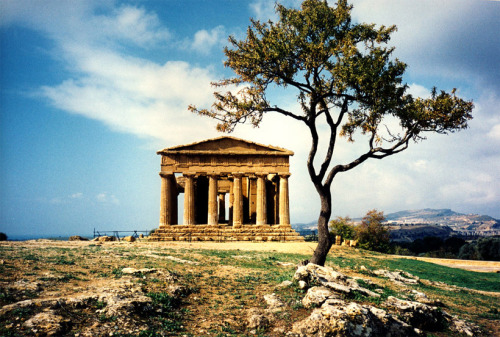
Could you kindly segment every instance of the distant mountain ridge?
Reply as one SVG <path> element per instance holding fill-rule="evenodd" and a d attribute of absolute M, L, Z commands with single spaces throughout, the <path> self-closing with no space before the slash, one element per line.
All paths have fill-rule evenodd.
<path fill-rule="evenodd" d="M 386 221 L 391 232 L 391 237 L 397 241 L 412 241 L 418 238 L 428 236 L 436 236 L 444 238 L 457 235 L 467 237 L 487 236 L 500 235 L 500 220 L 487 215 L 469 214 L 458 213 L 450 209 L 436 209 L 426 208 L 415 210 L 405 210 L 392 213 L 386 214 Z M 299 232 L 313 231 L 317 231 L 317 222 L 313 221 L 309 223 L 301 223 L 293 224 L 292 227 Z M 353 218 L 354 223 L 360 223 L 363 218 Z"/>
<path fill-rule="evenodd" d="M 465 231 L 476 230 L 483 231 L 500 230 L 500 221 L 488 215 L 468 214 L 459 213 L 451 210 L 452 209 L 435 209 L 425 208 L 427 209 L 413 210 L 408 210 L 387 214 L 386 219 L 389 224 L 423 224 L 444 226 L 448 226 L 456 231 Z"/>

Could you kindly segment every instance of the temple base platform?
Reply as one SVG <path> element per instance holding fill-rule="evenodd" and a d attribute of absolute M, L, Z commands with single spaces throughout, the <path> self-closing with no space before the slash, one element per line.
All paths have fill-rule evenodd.
<path fill-rule="evenodd" d="M 263 242 L 267 241 L 290 242 L 301 242 L 305 239 L 288 225 L 242 225 L 238 228 L 234 228 L 232 225 L 224 224 L 216 225 L 162 225 L 147 237 L 149 241 L 213 241 L 217 242 L 232 241 L 250 241 Z"/>

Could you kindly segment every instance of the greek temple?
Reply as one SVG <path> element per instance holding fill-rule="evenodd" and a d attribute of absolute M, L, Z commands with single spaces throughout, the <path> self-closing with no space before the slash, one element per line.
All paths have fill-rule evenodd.
<path fill-rule="evenodd" d="M 294 152 L 282 148 L 260 144 L 228 136 L 225 136 L 189 144 L 166 148 L 157 152 L 161 157 L 161 191 L 159 228 L 150 235 L 150 241 L 218 241 L 222 240 L 247 241 L 304 241 L 290 226 L 289 189 L 288 180 L 290 176 L 289 167 L 289 158 Z M 179 214 L 179 200 L 183 192 L 183 215 Z"/>

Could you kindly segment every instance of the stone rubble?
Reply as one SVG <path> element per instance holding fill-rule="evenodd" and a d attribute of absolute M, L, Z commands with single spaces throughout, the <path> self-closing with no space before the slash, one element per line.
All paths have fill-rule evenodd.
<path fill-rule="evenodd" d="M 265 295 L 264 294 L 264 299 L 268 307 L 267 311 L 272 312 L 279 312 L 284 310 L 286 306 L 284 302 L 274 293 L 271 294 Z"/>
<path fill-rule="evenodd" d="M 303 281 L 301 289 L 317 284 L 330 289 L 334 291 L 346 294 L 350 294 L 356 291 L 364 295 L 371 297 L 380 297 L 380 294 L 360 286 L 357 281 L 341 273 L 337 272 L 330 268 L 320 266 L 315 264 L 310 263 L 305 266 L 299 266 L 294 276 L 294 280 L 299 282 Z"/>
<path fill-rule="evenodd" d="M 314 309 L 310 316 L 304 320 L 295 323 L 292 327 L 292 331 L 286 335 L 291 337 L 328 336 L 350 336 L 355 337 L 359 336 L 370 337 L 380 336 L 403 337 L 424 336 L 422 332 L 399 320 L 384 310 L 367 305 L 363 305 L 353 302 L 349 303 L 339 299 L 328 299 L 320 308 Z"/>
<path fill-rule="evenodd" d="M 480 331 L 478 327 L 450 315 L 434 304 L 442 305 L 441 301 L 432 301 L 423 293 L 416 291 L 411 292 L 412 296 L 425 302 L 402 300 L 390 295 L 382 305 L 384 309 L 345 300 L 345 295 L 357 291 L 371 297 L 371 291 L 360 286 L 355 280 L 328 267 L 323 267 L 309 263 L 304 266 L 299 266 L 293 278 L 297 283 L 303 283 L 298 286 L 308 291 L 302 300 L 303 305 L 308 308 L 315 308 L 308 318 L 293 324 L 292 329 L 287 335 L 291 337 L 326 336 L 361 336 L 365 337 L 388 336 L 394 337 L 419 336 L 425 336 L 424 331 L 442 331 L 447 327 L 456 332 L 470 336 L 480 336 Z M 413 284 L 418 282 L 418 278 L 407 273 L 403 276 L 400 272 L 393 272 L 386 271 L 378 273 L 398 283 L 404 279 Z M 365 279 L 365 283 L 374 285 L 374 283 Z"/>
<path fill-rule="evenodd" d="M 377 270 L 373 271 L 373 274 L 385 277 L 396 283 L 403 284 L 418 284 L 419 282 L 419 278 L 415 276 L 405 272 L 400 271 L 396 271 L 392 272 L 387 270 L 379 269 L 381 270 Z"/>
<path fill-rule="evenodd" d="M 110 331 L 122 334 L 137 334 L 149 327 L 141 319 L 145 314 L 152 313 L 155 309 L 152 304 L 152 299 L 145 294 L 140 283 L 136 282 L 133 277 L 148 274 L 155 274 L 155 277 L 160 277 L 168 284 L 167 291 L 172 296 L 183 296 L 189 292 L 186 288 L 175 283 L 176 277 L 171 272 L 149 269 L 122 268 L 123 277 L 115 280 L 111 280 L 105 286 L 94 289 L 89 289 L 84 293 L 77 296 L 69 296 L 53 298 L 39 298 L 20 301 L 0 307 L 0 316 L 13 313 L 21 309 L 30 309 L 34 311 L 33 315 L 23 323 L 23 328 L 29 330 L 38 336 L 60 336 L 72 326 L 73 320 L 66 317 L 80 316 L 73 311 L 76 309 L 93 311 L 97 315 L 93 318 L 88 318 L 90 323 L 81 328 L 79 336 L 93 336 L 110 335 Z M 35 289 L 40 286 L 35 283 L 31 284 L 25 283 L 26 288 Z M 11 289 L 23 286 L 20 284 L 12 284 Z"/>
<path fill-rule="evenodd" d="M 24 327 L 30 330 L 37 335 L 48 336 L 57 336 L 63 333 L 68 325 L 69 321 L 61 316 L 57 315 L 53 310 L 49 310 L 37 314 L 23 323 Z"/>

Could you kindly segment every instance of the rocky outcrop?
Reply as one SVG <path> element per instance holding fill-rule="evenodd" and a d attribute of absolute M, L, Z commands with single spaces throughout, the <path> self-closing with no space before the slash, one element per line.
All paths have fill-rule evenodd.
<path fill-rule="evenodd" d="M 294 280 L 302 282 L 302 288 L 306 287 L 308 288 L 315 285 L 319 285 L 328 288 L 335 292 L 347 294 L 353 294 L 354 292 L 358 292 L 366 296 L 373 297 L 380 297 L 380 294 L 360 286 L 355 279 L 350 278 L 343 274 L 335 271 L 331 268 L 321 266 L 310 263 L 304 266 L 299 266 L 294 276 Z"/>
<path fill-rule="evenodd" d="M 314 310 L 309 317 L 294 324 L 291 332 L 287 335 L 293 337 L 326 336 L 350 336 L 354 337 L 361 336 L 365 337 L 378 336 L 405 337 L 423 336 L 422 332 L 399 320 L 389 314 L 384 310 L 367 305 L 362 305 L 354 302 L 348 303 L 342 300 L 336 299 L 328 299 L 321 307 Z"/>
<path fill-rule="evenodd" d="M 110 335 L 110 330 L 115 334 L 136 335 L 149 328 L 143 317 L 155 314 L 158 309 L 154 307 L 153 300 L 146 292 L 141 283 L 137 282 L 137 278 L 153 277 L 165 283 L 165 291 L 171 296 L 178 299 L 188 294 L 189 290 L 184 286 L 177 284 L 177 277 L 172 273 L 155 269 L 147 269 L 123 268 L 120 272 L 124 275 L 118 279 L 109 280 L 106 285 L 98 288 L 90 289 L 76 296 L 68 296 L 52 298 L 39 298 L 20 301 L 6 305 L 0 308 L 0 316 L 13 315 L 18 311 L 28 312 L 32 315 L 22 325 L 22 329 L 27 330 L 38 336 L 61 336 L 76 323 L 71 318 L 82 315 L 76 313 L 83 311 L 96 314 L 94 316 L 86 314 L 86 324 L 78 328 L 81 336 L 95 336 Z M 36 283 L 20 283 L 8 289 L 12 291 L 20 291 L 19 288 L 24 287 L 28 289 L 39 289 L 40 285 Z"/>
<path fill-rule="evenodd" d="M 23 323 L 23 327 L 27 328 L 33 333 L 38 336 L 60 336 L 66 329 L 69 324 L 69 320 L 66 319 L 61 316 L 57 315 L 53 310 L 49 310 L 44 312 L 37 314 Z"/>
<path fill-rule="evenodd" d="M 137 239 L 133 236 L 126 236 L 122 238 L 122 241 L 129 242 L 135 242 L 136 240 Z"/>
<path fill-rule="evenodd" d="M 77 235 L 73 236 L 70 236 L 68 240 L 69 241 L 89 241 L 89 239 L 88 238 Z"/>
<path fill-rule="evenodd" d="M 320 336 L 348 336 L 361 337 L 389 336 L 393 337 L 416 336 L 425 336 L 424 331 L 442 331 L 448 328 L 454 331 L 471 336 L 478 336 L 480 331 L 477 327 L 450 315 L 434 304 L 442 305 L 440 301 L 432 301 L 423 293 L 416 291 L 411 293 L 412 297 L 419 299 L 427 303 L 399 299 L 390 295 L 380 308 L 370 305 L 357 303 L 353 301 L 349 302 L 346 295 L 356 292 L 373 297 L 381 297 L 377 293 L 360 286 L 357 281 L 330 268 L 311 264 L 297 267 L 294 279 L 302 289 L 308 289 L 302 301 L 303 305 L 308 308 L 315 308 L 307 319 L 295 323 L 288 335 L 293 337 Z M 385 270 L 374 272 L 378 275 L 386 277 L 397 283 L 414 284 L 419 282 L 418 278 L 410 274 Z M 374 285 L 371 281 L 365 280 L 365 283 Z"/>
<path fill-rule="evenodd" d="M 418 284 L 419 280 L 419 278 L 415 276 L 405 272 L 401 271 L 394 271 L 392 272 L 387 270 L 381 269 L 373 271 L 373 274 L 385 277 L 397 283 L 404 284 Z"/>

